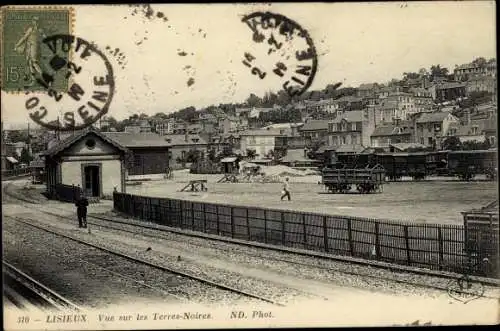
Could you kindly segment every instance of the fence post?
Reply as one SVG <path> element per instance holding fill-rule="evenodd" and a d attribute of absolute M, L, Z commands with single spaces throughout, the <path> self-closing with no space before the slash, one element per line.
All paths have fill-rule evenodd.
<path fill-rule="evenodd" d="M 325 252 L 329 253 L 328 240 L 327 222 L 327 216 L 323 216 L 323 225 L 324 243 L 324 248 Z"/>
<path fill-rule="evenodd" d="M 232 205 L 230 208 L 230 214 L 231 230 L 231 238 L 234 238 L 235 225 L 234 222 L 234 214 L 233 216 L 234 212 Z"/>
<path fill-rule="evenodd" d="M 183 228 L 183 219 L 184 215 L 183 210 L 183 204 L 181 199 L 180 204 L 180 210 L 179 208 L 180 216 L 180 227 Z"/>
<path fill-rule="evenodd" d="M 206 233 L 207 233 L 206 224 L 206 203 L 203 203 L 203 232 Z"/>
<path fill-rule="evenodd" d="M 352 236 L 352 219 L 350 218 L 347 219 L 348 223 L 348 234 L 349 248 L 351 256 L 354 256 L 354 250 Z"/>
<path fill-rule="evenodd" d="M 286 238 L 285 227 L 285 221 L 284 212 L 282 211 L 280 211 L 281 223 L 282 241 L 282 245 L 285 245 Z"/>
<path fill-rule="evenodd" d="M 191 230 L 195 230 L 195 223 L 194 206 L 194 202 L 191 202 L 191 222 L 192 220 L 191 224 L 192 224 Z"/>
<path fill-rule="evenodd" d="M 442 269 L 443 255 L 443 244 L 442 231 L 441 226 L 438 226 L 438 238 L 439 256 L 438 265 L 440 271 Z"/>
<path fill-rule="evenodd" d="M 404 225 L 404 229 L 405 243 L 407 259 L 407 264 L 410 265 L 410 251 L 409 246 L 408 229 L 408 225 Z"/>
<path fill-rule="evenodd" d="M 218 205 L 215 205 L 216 215 L 216 225 L 217 235 L 220 235 L 220 231 L 219 216 Z"/>
<path fill-rule="evenodd" d="M 267 243 L 267 211 L 268 210 L 264 209 L 264 242 Z"/>
<path fill-rule="evenodd" d="M 375 246 L 376 258 L 379 259 L 380 257 L 380 251 L 379 234 L 379 224 L 376 220 L 375 223 Z"/>
<path fill-rule="evenodd" d="M 246 211 L 246 221 L 248 237 L 248 240 L 251 240 L 251 236 L 249 220 L 249 211 L 248 207 L 245 207 Z"/>
<path fill-rule="evenodd" d="M 302 213 L 303 232 L 304 248 L 307 249 L 307 239 L 306 226 L 306 222 L 305 215 L 306 214 Z"/>

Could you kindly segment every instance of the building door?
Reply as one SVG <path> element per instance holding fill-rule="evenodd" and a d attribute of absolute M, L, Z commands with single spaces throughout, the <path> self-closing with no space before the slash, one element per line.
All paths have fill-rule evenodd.
<path fill-rule="evenodd" d="M 83 188 L 85 196 L 96 197 L 100 197 L 100 180 L 99 175 L 100 171 L 99 166 L 95 165 L 90 166 L 84 166 L 84 183 Z"/>

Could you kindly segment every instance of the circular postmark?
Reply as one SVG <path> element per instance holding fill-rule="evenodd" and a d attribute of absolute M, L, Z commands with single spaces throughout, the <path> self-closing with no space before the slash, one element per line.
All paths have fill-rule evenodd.
<path fill-rule="evenodd" d="M 39 69 L 33 78 L 43 89 L 43 93 L 36 93 L 26 92 L 27 96 L 25 103 L 25 107 L 33 121 L 50 130 L 67 131 L 82 129 L 91 125 L 107 113 L 114 94 L 115 86 L 112 66 L 106 57 L 94 44 L 76 36 L 64 34 L 59 34 L 45 37 L 39 46 L 48 56 L 41 57 Z"/>
<path fill-rule="evenodd" d="M 306 91 L 312 83 L 317 70 L 317 53 L 309 33 L 294 21 L 282 15 L 268 12 L 256 12 L 243 17 L 242 22 L 246 23 L 251 31 L 254 44 L 251 49 L 244 53 L 243 64 L 249 68 L 251 73 L 261 79 L 275 79 L 291 97 L 300 95 Z"/>

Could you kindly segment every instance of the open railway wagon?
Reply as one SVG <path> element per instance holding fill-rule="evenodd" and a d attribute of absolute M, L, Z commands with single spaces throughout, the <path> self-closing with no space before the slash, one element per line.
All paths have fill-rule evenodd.
<path fill-rule="evenodd" d="M 328 190 L 329 192 L 336 193 L 348 193 L 354 185 L 359 193 L 366 193 L 381 192 L 385 181 L 385 169 L 380 165 L 378 164 L 372 167 L 352 169 L 348 168 L 329 168 L 325 167 L 322 171 L 322 182 Z"/>
<path fill-rule="evenodd" d="M 489 150 L 452 151 L 448 151 L 448 171 L 450 175 L 458 176 L 461 180 L 471 180 L 478 174 L 484 174 L 490 179 L 497 179 L 497 149 L 491 149 Z"/>
<path fill-rule="evenodd" d="M 485 276 L 496 277 L 500 277 L 499 259 L 499 215 L 498 200 L 497 200 L 480 209 L 470 210 L 462 213 L 464 221 L 464 231 L 465 251 L 469 259 L 469 264 L 476 267 L 475 273 L 479 273 Z M 487 264 L 483 259 L 487 259 Z"/>

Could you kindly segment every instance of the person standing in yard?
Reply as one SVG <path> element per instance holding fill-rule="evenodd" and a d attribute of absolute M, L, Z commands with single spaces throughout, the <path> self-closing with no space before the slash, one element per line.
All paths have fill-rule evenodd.
<path fill-rule="evenodd" d="M 88 200 L 83 196 L 77 200 L 75 204 L 77 208 L 77 217 L 78 215 L 79 228 L 86 228 L 87 226 L 87 222 L 86 218 L 87 212 L 87 208 L 89 204 Z"/>
<path fill-rule="evenodd" d="M 281 196 L 281 200 L 282 200 L 286 197 L 288 197 L 289 202 L 291 199 L 291 197 L 289 189 L 289 178 L 287 177 L 283 185 L 283 195 Z"/>

